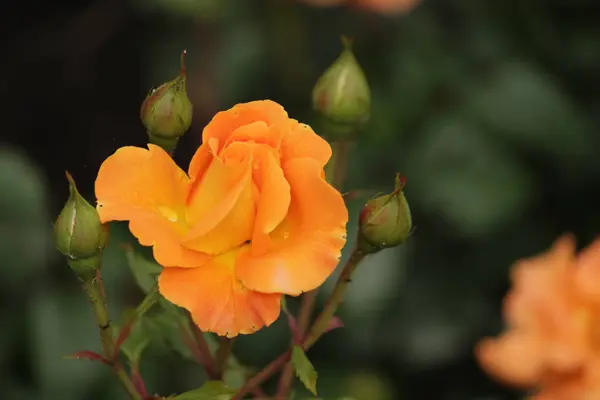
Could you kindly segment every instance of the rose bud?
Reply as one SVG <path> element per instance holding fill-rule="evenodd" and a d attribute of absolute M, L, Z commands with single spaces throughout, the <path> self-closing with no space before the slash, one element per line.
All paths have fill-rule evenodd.
<path fill-rule="evenodd" d="M 319 113 L 326 125 L 325 131 L 332 136 L 332 139 L 339 139 L 354 134 L 366 124 L 370 116 L 371 100 L 371 95 L 369 86 L 365 76 L 352 51 L 350 39 L 342 38 L 344 48 L 340 56 L 324 73 L 318 80 L 313 90 L 312 97 L 313 108 Z"/>
<path fill-rule="evenodd" d="M 391 194 L 383 195 L 370 200 L 363 208 L 360 214 L 359 221 L 359 248 L 366 253 L 374 253 L 386 248 L 394 247 L 401 244 L 406 241 L 411 234 L 413 229 L 412 224 L 411 212 L 403 191 L 406 182 L 405 178 L 401 177 L 397 174 L 395 189 Z"/>
<path fill-rule="evenodd" d="M 108 236 L 107 226 L 101 223 L 96 209 L 83 198 L 78 191 L 71 175 L 67 171 L 66 175 L 69 185 L 70 195 L 54 226 L 54 232 L 56 247 L 67 259 L 70 266 L 79 278 L 85 280 L 94 278 L 101 263 L 101 254 L 106 244 Z"/>
<path fill-rule="evenodd" d="M 140 116 L 149 136 L 149 142 L 160 146 L 164 149 L 169 152 L 173 151 L 178 141 L 179 137 L 183 136 L 189 129 L 192 121 L 193 106 L 187 95 L 186 84 L 185 49 L 181 56 L 181 66 L 179 75 L 173 80 L 165 83 L 150 92 L 144 101 L 141 107 Z"/>

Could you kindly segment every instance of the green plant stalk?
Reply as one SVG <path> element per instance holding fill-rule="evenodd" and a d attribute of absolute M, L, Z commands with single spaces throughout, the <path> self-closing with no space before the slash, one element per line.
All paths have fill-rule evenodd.
<path fill-rule="evenodd" d="M 94 279 L 83 281 L 83 287 L 91 302 L 100 334 L 101 344 L 103 355 L 117 376 L 124 389 L 132 400 L 143 400 L 137 390 L 135 386 L 121 364 L 118 360 L 113 359 L 115 346 L 113 330 L 108 313 L 104 285 L 99 271 Z"/>
<path fill-rule="evenodd" d="M 215 366 L 217 377 L 217 379 L 221 380 L 227 366 L 227 362 L 232 352 L 233 346 L 236 339 L 232 339 L 225 337 L 221 337 L 219 341 L 219 347 L 216 352 L 215 357 Z"/>
<path fill-rule="evenodd" d="M 326 302 L 324 307 L 312 326 L 303 344 L 303 348 L 306 352 L 317 342 L 326 331 L 332 318 L 343 301 L 352 275 L 357 268 L 361 261 L 365 258 L 366 254 L 355 247 L 350 257 L 345 264 L 339 277 L 332 293 Z M 233 398 L 233 400 L 240 400 L 247 394 L 251 392 L 278 371 L 282 367 L 291 365 L 289 362 L 291 350 L 287 350 L 258 373 L 250 379 L 245 384 Z M 282 393 L 278 391 L 276 399 L 284 399 Z"/>
<path fill-rule="evenodd" d="M 350 257 L 344 266 L 336 284 L 334 290 L 326 302 L 324 307 L 312 326 L 303 344 L 303 348 L 307 350 L 314 345 L 319 338 L 324 334 L 328 327 L 330 321 L 343 301 L 347 289 L 351 281 L 351 277 L 361 261 L 365 258 L 366 254 L 355 247 Z"/>
<path fill-rule="evenodd" d="M 212 380 L 220 380 L 219 374 L 216 368 L 215 360 L 213 356 L 209 346 L 204 336 L 204 334 L 197 326 L 193 320 L 190 314 L 188 314 L 189 322 L 191 328 L 193 332 L 196 345 L 195 351 L 198 362 L 203 366 L 208 377 Z"/>
<path fill-rule="evenodd" d="M 344 140 L 340 141 L 332 142 L 332 158 L 325 168 L 326 176 L 327 180 L 338 190 L 342 191 L 346 175 L 348 158 L 350 147 L 350 142 Z"/>
<path fill-rule="evenodd" d="M 149 139 L 149 143 L 156 145 L 162 148 L 172 157 L 173 157 L 180 137 L 174 138 L 166 138 L 158 136 L 148 132 Z"/>

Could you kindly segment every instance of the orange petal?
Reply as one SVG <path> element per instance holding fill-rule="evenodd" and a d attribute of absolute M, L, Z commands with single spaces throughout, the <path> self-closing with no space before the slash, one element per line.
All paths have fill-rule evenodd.
<path fill-rule="evenodd" d="M 192 185 L 201 178 L 206 172 L 208 168 L 213 160 L 215 156 L 211 150 L 209 143 L 203 143 L 197 150 L 190 162 L 188 169 L 188 174 L 190 178 Z"/>
<path fill-rule="evenodd" d="M 513 288 L 506 300 L 505 307 L 505 317 L 511 325 L 520 326 L 535 326 L 539 329 L 559 329 L 564 323 L 564 319 L 572 315 L 571 285 L 572 277 L 570 269 L 573 265 L 575 244 L 573 238 L 567 235 L 562 237 L 556 241 L 550 250 L 539 255 L 517 262 L 512 271 Z"/>
<path fill-rule="evenodd" d="M 287 215 L 291 199 L 290 186 L 284 175 L 283 171 L 271 149 L 263 145 L 256 145 L 254 154 L 256 158 L 255 163 L 255 167 L 259 171 L 254 174 L 254 181 L 260 194 L 259 196 L 256 220 L 252 240 L 252 253 L 256 256 L 265 254 L 269 250 L 270 242 L 270 238 L 269 234 L 280 224 Z"/>
<path fill-rule="evenodd" d="M 230 199 L 235 201 L 228 214 L 212 229 L 200 236 L 193 236 L 193 232 L 197 232 L 200 230 L 190 231 L 184 244 L 188 247 L 192 249 L 214 255 L 223 253 L 241 245 L 245 242 L 251 239 L 256 217 L 256 207 L 253 194 L 251 175 L 250 168 L 238 185 L 222 203 L 225 207 L 215 207 L 215 212 L 208 215 L 214 216 L 222 210 L 230 208 L 226 204 Z M 197 226 L 203 229 L 210 224 L 201 222 Z"/>
<path fill-rule="evenodd" d="M 264 121 L 258 121 L 239 127 L 233 131 L 224 145 L 225 148 L 230 144 L 236 141 L 249 142 L 256 144 L 261 144 L 266 145 L 274 149 L 279 149 L 283 136 L 289 125 L 289 119 L 283 119 L 280 121 L 276 121 L 273 125 L 269 125 Z"/>
<path fill-rule="evenodd" d="M 541 344 L 538 338 L 520 331 L 512 330 L 497 339 L 485 339 L 476 346 L 476 355 L 482 368 L 486 370 L 489 374 L 506 383 L 523 387 L 532 386 L 539 382 L 542 373 L 544 369 Z"/>
<path fill-rule="evenodd" d="M 288 161 L 295 158 L 311 158 L 317 161 L 322 168 L 331 158 L 332 152 L 330 145 L 313 131 L 311 127 L 305 124 L 299 123 L 295 120 L 291 120 L 291 124 L 289 129 L 283 139 L 281 147 L 281 157 L 283 161 Z"/>
<path fill-rule="evenodd" d="M 234 277 L 233 268 L 239 251 L 233 251 L 215 257 L 201 267 L 190 269 L 174 268 L 164 269 L 159 278 L 159 290 L 164 297 L 175 304 L 190 311 L 194 321 L 201 330 L 216 333 L 223 336 L 233 337 L 239 334 L 247 334 L 252 333 L 263 327 L 271 324 L 279 317 L 281 295 L 260 293 L 247 289 Z"/>
<path fill-rule="evenodd" d="M 246 143 L 237 142 L 229 146 L 223 153 L 220 158 L 214 158 L 204 175 L 195 182 L 188 199 L 187 221 L 191 227 L 185 238 L 186 242 L 192 243 L 212 230 L 230 214 L 240 199 L 240 197 L 246 188 L 251 185 L 252 157 L 251 146 Z M 241 241 L 250 239 L 249 235 Z"/>
<path fill-rule="evenodd" d="M 202 264 L 209 256 L 187 249 L 180 244 L 181 239 L 187 228 L 185 220 L 185 201 L 189 185 L 189 180 L 185 173 L 176 165 L 168 154 L 158 146 L 148 144 L 149 150 L 136 147 L 122 147 L 104 161 L 100 168 L 95 184 L 95 188 L 100 218 L 103 222 L 114 221 L 130 221 L 130 230 L 143 246 L 153 246 L 154 255 L 158 263 L 164 266 L 196 266 Z"/>
<path fill-rule="evenodd" d="M 593 302 L 597 305 L 600 305 L 600 240 L 596 240 L 580 254 L 577 263 L 575 279 L 578 290 L 583 295 L 589 300 Z"/>
<path fill-rule="evenodd" d="M 249 288 L 266 293 L 283 293 L 295 295 L 314 289 L 322 284 L 335 268 L 339 260 L 341 250 L 345 243 L 346 227 L 348 213 L 340 193 L 327 183 L 322 176 L 322 169 L 319 163 L 309 158 L 298 158 L 290 161 L 284 165 L 284 173 L 291 187 L 291 202 L 288 214 L 284 220 L 271 235 L 273 248 L 263 256 L 255 256 L 248 252 L 242 255 L 236 267 L 236 276 Z"/>
<path fill-rule="evenodd" d="M 262 100 L 238 104 L 228 110 L 217 113 L 204 129 L 202 137 L 203 144 L 212 139 L 217 139 L 220 151 L 232 134 L 237 128 L 257 122 L 263 122 L 268 126 L 274 125 L 288 119 L 287 113 L 281 105 L 269 100 Z"/>

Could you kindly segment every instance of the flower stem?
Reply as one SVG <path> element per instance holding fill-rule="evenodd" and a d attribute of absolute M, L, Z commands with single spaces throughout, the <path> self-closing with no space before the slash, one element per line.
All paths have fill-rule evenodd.
<path fill-rule="evenodd" d="M 362 260 L 365 258 L 366 254 L 355 247 L 350 257 L 345 264 L 332 293 L 326 302 L 324 307 L 312 326 L 306 338 L 303 343 L 303 348 L 305 351 L 311 348 L 327 330 L 329 322 L 341 304 L 351 279 L 352 275 Z M 287 365 L 292 351 L 288 350 L 273 361 L 257 374 L 246 382 L 246 383 L 234 397 L 233 400 L 240 400 L 248 393 L 268 379 L 281 368 Z M 275 399 L 285 399 L 279 390 Z"/>
<path fill-rule="evenodd" d="M 190 315 L 190 324 L 195 336 L 196 350 L 198 360 L 204 367 L 209 379 L 214 380 L 220 380 L 220 375 L 216 367 L 215 361 L 207 342 L 202 331 L 195 324 Z"/>
<path fill-rule="evenodd" d="M 345 180 L 347 167 L 348 158 L 350 147 L 350 142 L 346 141 L 336 141 L 331 144 L 332 150 L 332 158 L 326 167 L 326 176 L 328 181 L 337 189 L 341 191 L 343 188 L 343 184 Z"/>
<path fill-rule="evenodd" d="M 319 338 L 324 334 L 328 327 L 330 321 L 342 302 L 346 291 L 351 280 L 352 275 L 360 263 L 364 258 L 367 255 L 356 247 L 345 265 L 339 277 L 333 292 L 328 299 L 322 311 L 317 318 L 311 328 L 307 337 L 303 345 L 304 349 L 307 350 L 314 345 Z"/>
<path fill-rule="evenodd" d="M 287 350 L 287 351 L 274 360 L 253 377 L 249 379 L 236 395 L 231 400 L 241 400 L 247 394 L 253 391 L 255 387 L 259 386 L 274 374 L 282 367 L 288 362 L 291 355 L 291 350 Z"/>
<path fill-rule="evenodd" d="M 231 354 L 235 339 L 231 339 L 226 337 L 221 337 L 219 341 L 219 347 L 216 352 L 215 368 L 217 375 L 217 379 L 221 380 L 225 371 L 229 357 Z"/>
<path fill-rule="evenodd" d="M 138 392 L 135 386 L 119 361 L 114 358 L 114 351 L 115 345 L 113 331 L 113 327 L 110 321 L 107 308 L 105 291 L 103 282 L 99 271 L 94 279 L 83 281 L 83 287 L 91 302 L 93 310 L 99 330 L 103 355 L 117 376 L 124 389 L 132 400 L 142 400 L 141 396 Z"/>

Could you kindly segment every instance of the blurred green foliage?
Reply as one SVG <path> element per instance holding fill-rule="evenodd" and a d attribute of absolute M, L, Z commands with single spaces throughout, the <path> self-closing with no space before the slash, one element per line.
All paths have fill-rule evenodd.
<path fill-rule="evenodd" d="M 76 281 L 51 242 L 52 223 L 68 196 L 63 170 L 71 170 L 83 194 L 92 202 L 94 178 L 101 161 L 121 145 L 144 145 L 145 133 L 139 121 L 139 107 L 148 90 L 177 73 L 180 50 L 188 48 L 188 89 L 195 113 L 191 132 L 182 139 L 175 159 L 185 166 L 199 144 L 201 129 L 215 112 L 243 101 L 270 97 L 284 105 L 291 116 L 319 127 L 310 111 L 310 94 L 315 81 L 341 51 L 340 34 L 355 36 L 355 53 L 371 85 L 373 110 L 370 122 L 351 152 L 346 189 L 390 192 L 397 170 L 408 178 L 405 194 L 411 206 L 416 232 L 404 246 L 369 257 L 357 272 L 340 314 L 346 326 L 328 334 L 307 354 L 319 373 L 318 394 L 323 400 L 349 396 L 358 400 L 445 400 L 518 398 L 515 393 L 494 383 L 478 369 L 471 352 L 477 340 L 502 329 L 500 305 L 507 286 L 509 266 L 517 259 L 543 250 L 563 231 L 574 231 L 583 246 L 598 234 L 600 223 L 600 159 L 597 155 L 600 101 L 600 26 L 597 22 L 599 4 L 592 0 L 425 1 L 406 16 L 382 16 L 345 7 L 330 9 L 313 8 L 295 0 L 133 0 L 129 2 L 87 1 L 47 2 L 35 12 L 17 2 L 6 26 L 8 47 L 0 71 L 0 99 L 4 110 L 0 155 L 0 343 L 0 399 L 89 400 L 126 398 L 107 367 L 87 361 L 62 359 L 78 350 L 99 350 L 98 337 L 90 308 Z M 135 245 L 124 224 L 113 224 L 103 269 L 113 321 L 122 325 L 122 312 L 136 306 L 144 296 L 127 265 L 133 254 L 149 257 L 147 248 L 128 252 L 122 244 Z M 158 341 L 143 350 L 140 367 L 150 391 L 166 395 L 199 388 L 206 378 L 197 363 Z M 289 332 L 283 317 L 271 327 L 237 341 L 235 349 L 240 365 L 263 366 L 289 345 Z M 349 241 L 353 243 L 358 211 L 366 198 L 350 201 Z M 151 314 L 161 333 L 173 321 Z M 297 381 L 295 399 L 311 398 Z M 326 283 L 319 299 L 332 287 L 335 276 Z M 299 303 L 293 298 L 287 304 L 293 312 Z M 233 388 L 243 379 L 237 374 Z"/>

